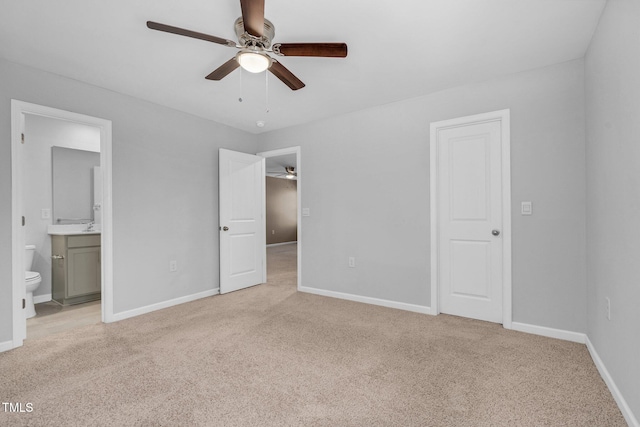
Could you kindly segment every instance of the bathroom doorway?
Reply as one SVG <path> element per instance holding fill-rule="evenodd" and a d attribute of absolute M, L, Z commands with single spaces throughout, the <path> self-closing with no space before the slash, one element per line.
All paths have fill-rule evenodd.
<path fill-rule="evenodd" d="M 12 100 L 12 192 L 13 214 L 12 244 L 13 294 L 13 348 L 20 346 L 25 338 L 37 338 L 90 324 L 109 321 L 112 316 L 111 154 L 111 121 L 18 101 Z M 25 283 L 25 275 L 40 281 L 34 286 L 28 286 L 29 280 Z"/>
<path fill-rule="evenodd" d="M 265 158 L 266 184 L 265 194 L 267 262 L 267 283 L 285 286 L 294 286 L 297 291 L 301 287 L 301 258 L 302 254 L 301 235 L 301 185 L 300 146 L 259 153 L 257 154 Z"/>

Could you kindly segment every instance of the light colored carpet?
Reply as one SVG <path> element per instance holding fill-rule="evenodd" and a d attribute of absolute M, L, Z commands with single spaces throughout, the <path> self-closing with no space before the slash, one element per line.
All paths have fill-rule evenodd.
<path fill-rule="evenodd" d="M 444 315 L 435 317 L 295 292 L 294 246 L 269 249 L 269 283 L 229 294 L 211 297 L 112 324 L 99 324 L 28 342 L 23 347 L 0 355 L 0 399 L 4 402 L 33 402 L 34 412 L 25 414 L 0 413 L 0 425 L 63 426 L 430 426 L 622 426 L 626 424 L 583 345 L 505 330 L 499 325 Z"/>

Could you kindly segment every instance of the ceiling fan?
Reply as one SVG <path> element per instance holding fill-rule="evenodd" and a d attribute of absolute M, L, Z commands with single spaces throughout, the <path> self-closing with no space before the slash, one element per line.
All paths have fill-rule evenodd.
<path fill-rule="evenodd" d="M 297 177 L 297 172 L 295 172 L 295 168 L 291 166 L 288 166 L 284 168 L 286 172 L 285 178 L 289 179 L 293 179 Z"/>
<path fill-rule="evenodd" d="M 267 53 L 280 56 L 335 57 L 343 58 L 347 56 L 347 45 L 343 43 L 277 43 L 272 45 L 272 40 L 275 34 L 275 27 L 270 21 L 264 18 L 264 0 L 240 0 L 242 16 L 236 19 L 234 26 L 239 43 L 214 36 L 151 21 L 147 21 L 147 28 L 208 41 L 241 50 L 235 56 L 205 77 L 209 80 L 220 80 L 240 66 L 250 72 L 257 73 L 268 70 L 294 91 L 302 88 L 306 85 L 279 62 Z"/>
<path fill-rule="evenodd" d="M 281 177 L 283 176 L 288 179 L 293 179 L 297 178 L 297 172 L 295 172 L 295 167 L 291 166 L 287 166 L 283 169 L 285 169 L 285 173 L 268 172 L 269 177 L 270 176 L 277 177 Z"/>

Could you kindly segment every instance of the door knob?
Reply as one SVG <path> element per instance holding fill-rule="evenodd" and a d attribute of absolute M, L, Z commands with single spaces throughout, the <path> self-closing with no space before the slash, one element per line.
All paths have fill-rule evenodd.
<path fill-rule="evenodd" d="M 496 229 L 492 230 L 492 235 L 494 236 L 498 236 L 500 235 L 500 231 Z"/>
<path fill-rule="evenodd" d="M 225 226 L 221 229 L 224 231 L 228 231 L 230 229 L 226 226 Z"/>

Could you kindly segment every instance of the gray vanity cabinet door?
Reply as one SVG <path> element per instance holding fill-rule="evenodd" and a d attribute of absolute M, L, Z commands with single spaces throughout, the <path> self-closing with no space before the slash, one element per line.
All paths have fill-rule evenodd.
<path fill-rule="evenodd" d="M 67 253 L 68 259 L 67 292 L 67 298 L 76 297 L 101 291 L 101 247 L 85 247 L 83 248 L 69 248 Z"/>

